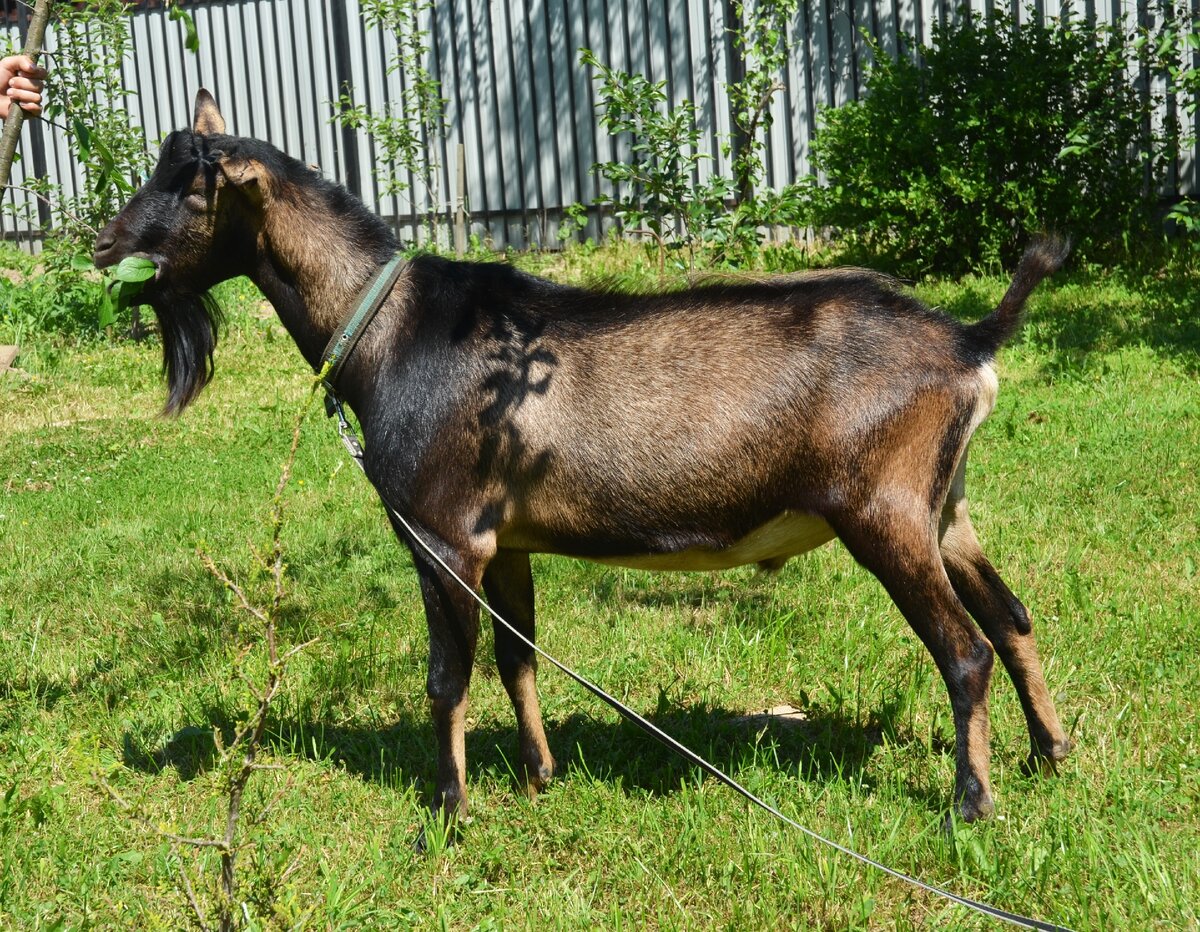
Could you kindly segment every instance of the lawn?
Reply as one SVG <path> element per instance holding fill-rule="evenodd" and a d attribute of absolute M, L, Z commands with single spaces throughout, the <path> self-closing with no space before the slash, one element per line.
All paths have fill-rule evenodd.
<path fill-rule="evenodd" d="M 1032 610 L 1051 693 L 1077 749 L 1053 779 L 1022 775 L 1027 736 L 1013 688 L 998 666 L 992 693 L 994 819 L 942 831 L 954 770 L 949 702 L 930 658 L 876 582 L 834 542 L 767 576 L 749 568 L 717 575 L 653 574 L 535 556 L 540 642 L 806 826 L 932 884 L 1076 929 L 1195 927 L 1200 920 L 1200 662 L 1197 503 L 1200 499 L 1200 280 L 1182 273 L 1160 277 L 1074 272 L 1038 290 L 1021 340 L 1001 353 L 998 408 L 976 435 L 968 476 L 974 522 L 991 560 Z M 26 355 L 33 363 L 0 379 L 0 927 L 178 929 L 192 921 L 180 869 L 210 907 L 218 873 L 215 853 L 180 849 L 151 828 L 204 836 L 220 830 L 224 791 L 212 731 L 229 736 L 253 705 L 247 684 L 262 674 L 253 621 L 200 563 L 200 547 L 254 594 L 265 588 L 248 543 L 264 544 L 273 491 L 310 378 L 297 351 L 243 283 L 223 288 L 231 319 L 217 354 L 217 379 L 180 420 L 158 418 L 163 398 L 155 341 L 70 344 Z M 281 621 L 285 644 L 319 638 L 293 661 L 271 716 L 265 760 L 247 799 L 251 812 L 282 792 L 241 853 L 242 886 L 252 927 L 582 928 L 984 928 L 992 923 L 815 845 L 680 761 L 544 664 L 539 688 L 560 779 L 531 806 L 512 786 L 515 725 L 484 634 L 473 683 L 468 748 L 473 817 L 457 846 L 413 852 L 434 777 L 434 740 L 424 701 L 425 631 L 416 579 L 373 494 L 314 405 L 285 498 L 288 589 Z M 1002 279 L 923 284 L 924 299 L 973 320 L 999 301 Z M 560 278 L 588 277 L 604 259 L 522 259 Z M 744 717 L 786 703 L 802 713 L 786 723 Z"/>

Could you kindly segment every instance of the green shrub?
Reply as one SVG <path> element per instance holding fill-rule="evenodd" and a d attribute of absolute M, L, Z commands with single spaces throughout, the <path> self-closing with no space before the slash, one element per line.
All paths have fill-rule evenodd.
<path fill-rule="evenodd" d="M 646 77 L 605 66 L 590 49 L 581 49 L 581 63 L 592 68 L 598 85 L 600 125 L 616 138 L 627 134 L 630 145 L 629 162 L 611 161 L 593 165 L 594 172 L 611 183 L 613 194 L 599 194 L 596 205 L 610 205 L 624 232 L 648 235 L 656 244 L 661 279 L 668 246 L 687 249 L 687 267 L 694 267 L 698 248 L 715 265 L 754 266 L 766 228 L 802 224 L 803 192 L 792 185 L 774 191 L 766 186 L 766 139 L 773 121 L 771 106 L 774 95 L 785 88 L 781 78 L 789 53 L 788 30 L 799 0 L 736 0 L 726 10 L 728 32 L 744 67 L 740 78 L 727 84 L 734 130 L 719 143 L 730 164 L 732 178 L 713 173 L 703 184 L 696 182 L 700 163 L 713 155 L 701 151 L 696 106 L 687 99 L 671 102 L 666 91 L 667 81 L 652 82 Z M 586 210 L 580 205 L 571 206 L 560 234 L 564 239 L 574 235 L 586 224 Z"/>
<path fill-rule="evenodd" d="M 1141 45 L 1115 27 L 1089 26 L 1066 16 L 1045 26 L 1031 21 L 1015 31 L 1011 17 L 999 12 L 988 20 L 971 13 L 958 23 L 934 27 L 932 47 L 920 47 L 917 64 L 904 56 L 894 60 L 877 48 L 864 99 L 824 113 L 814 141 L 814 164 L 824 176 L 820 185 L 810 178 L 812 225 L 830 229 L 848 245 L 864 248 L 909 275 L 932 271 L 951 273 L 1013 262 L 1031 234 L 1048 229 L 1071 235 L 1082 252 L 1098 258 L 1148 229 L 1156 199 L 1154 141 L 1147 131 L 1152 100 L 1140 95 L 1127 70 Z"/>
<path fill-rule="evenodd" d="M 721 201 L 728 187 L 721 178 L 716 185 L 696 186 L 692 180 L 701 161 L 709 157 L 700 152 L 695 106 L 686 99 L 671 106 L 666 90 L 667 81 L 651 82 L 642 75 L 625 72 L 601 63 L 590 49 L 580 49 L 580 63 L 592 69 L 600 90 L 600 125 L 614 137 L 626 137 L 629 142 L 629 161 L 615 160 L 596 164 L 592 169 L 612 185 L 612 193 L 599 193 L 594 203 L 609 206 L 627 234 L 648 235 L 656 245 L 660 274 L 664 272 L 667 245 L 688 246 L 701 239 L 712 215 L 724 209 Z M 586 221 L 586 214 L 576 210 L 569 214 L 568 232 Z"/>
<path fill-rule="evenodd" d="M 78 195 L 68 195 L 64 186 L 44 178 L 31 181 L 30 186 L 48 200 L 56 214 L 54 237 L 73 241 L 71 249 L 80 254 L 90 252 L 98 230 L 111 220 L 134 192 L 153 164 L 143 132 L 131 124 L 132 96 L 124 87 L 123 62 L 132 50 L 130 5 L 122 0 L 95 0 L 85 4 L 56 4 L 54 25 L 57 47 L 50 62 L 52 89 L 46 109 L 46 117 L 68 130 L 68 141 L 73 159 L 83 176 Z M 171 17 L 191 23 L 190 17 L 172 3 Z"/>
<path fill-rule="evenodd" d="M 36 256 L 30 256 L 11 246 L 5 246 L 0 253 L 0 266 L 6 271 L 0 278 L 0 342 L 22 343 L 30 337 L 42 338 L 51 333 L 80 337 L 99 333 L 98 314 L 104 303 L 104 287 L 94 270 L 90 258 L 75 253 L 72 243 L 58 238 L 46 239 L 44 252 Z"/>

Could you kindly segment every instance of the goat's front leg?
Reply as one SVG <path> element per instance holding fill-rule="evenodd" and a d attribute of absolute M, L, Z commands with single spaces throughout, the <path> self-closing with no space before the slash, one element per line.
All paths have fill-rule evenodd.
<path fill-rule="evenodd" d="M 419 548 L 413 548 L 415 566 L 419 576 L 429 634 L 429 659 L 427 689 L 438 747 L 437 779 L 433 805 L 448 821 L 464 819 L 468 813 L 466 780 L 465 725 L 469 685 L 478 636 L 478 604 L 466 590 Z M 440 554 L 468 585 L 477 588 L 481 574 L 481 562 L 438 546 Z"/>
<path fill-rule="evenodd" d="M 499 621 L 493 621 L 497 667 L 516 714 L 518 726 L 522 789 L 531 800 L 546 786 L 554 774 L 555 764 L 545 736 L 536 687 L 536 653 Z M 528 553 L 500 550 L 488 565 L 483 578 L 483 586 L 491 606 L 531 642 L 535 640 L 534 606 L 534 590 Z"/>

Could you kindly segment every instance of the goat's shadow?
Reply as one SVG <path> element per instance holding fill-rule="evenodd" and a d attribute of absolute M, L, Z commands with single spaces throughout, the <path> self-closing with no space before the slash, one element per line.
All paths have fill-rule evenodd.
<path fill-rule="evenodd" d="M 719 575 L 701 579 L 681 577 L 677 574 L 647 574 L 632 583 L 621 577 L 620 572 L 605 569 L 586 582 L 592 600 L 605 606 L 608 613 L 615 613 L 631 605 L 649 609 L 699 610 L 711 608 L 727 609 L 734 608 L 749 616 L 763 613 L 774 605 L 778 597 L 774 579 L 738 578 L 735 582 L 721 583 Z"/>
<path fill-rule="evenodd" d="M 826 784 L 850 780 L 870 791 L 872 782 L 863 773 L 889 726 L 886 708 L 865 725 L 835 710 L 812 709 L 790 720 L 746 715 L 719 707 L 666 707 L 646 717 L 664 731 L 722 769 L 735 774 L 761 764 L 809 783 Z M 430 796 L 436 775 L 436 738 L 428 717 L 404 713 L 388 725 L 342 725 L 284 717 L 270 721 L 266 738 L 275 755 L 331 762 L 366 781 L 388 787 L 409 785 Z M 576 771 L 619 786 L 625 793 L 671 796 L 693 780 L 700 770 L 627 721 L 602 720 L 578 711 L 563 719 L 546 721 L 546 734 L 562 776 Z M 211 706 L 202 715 L 211 725 L 186 725 L 158 749 L 141 748 L 130 732 L 123 737 L 123 763 L 130 768 L 153 774 L 172 767 L 182 780 L 191 780 L 211 767 L 216 757 L 214 728 L 228 741 L 236 729 L 235 712 Z M 483 722 L 467 730 L 468 780 L 514 774 L 517 738 L 515 724 Z M 915 785 L 906 790 L 918 803 L 935 811 L 946 802 Z M 919 743 L 912 735 L 888 733 L 889 744 Z"/>

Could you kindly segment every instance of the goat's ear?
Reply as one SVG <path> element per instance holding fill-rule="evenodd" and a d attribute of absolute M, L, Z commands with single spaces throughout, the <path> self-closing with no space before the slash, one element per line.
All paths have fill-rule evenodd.
<path fill-rule="evenodd" d="M 255 202 L 262 203 L 270 194 L 270 176 L 265 166 L 258 160 L 246 157 L 230 156 L 221 159 L 218 164 L 226 182 L 238 188 Z"/>
<path fill-rule="evenodd" d="M 213 97 L 208 90 L 201 88 L 198 92 L 194 103 L 193 131 L 198 134 L 224 134 L 226 129 L 225 121 L 221 114 Z"/>

